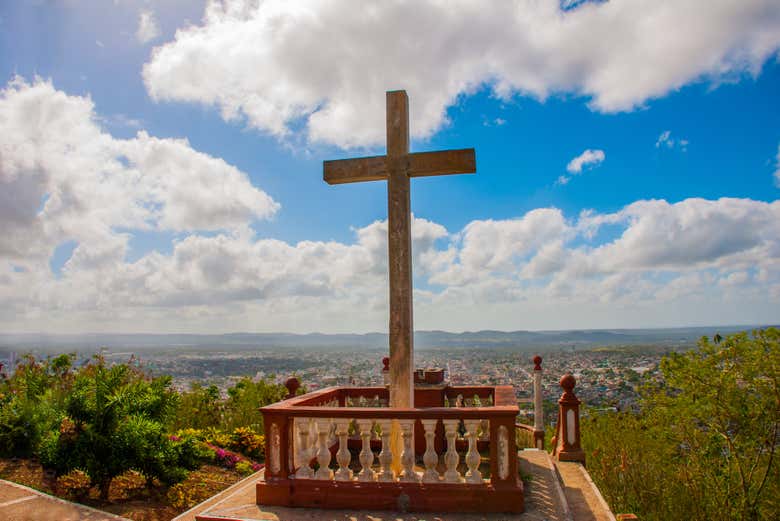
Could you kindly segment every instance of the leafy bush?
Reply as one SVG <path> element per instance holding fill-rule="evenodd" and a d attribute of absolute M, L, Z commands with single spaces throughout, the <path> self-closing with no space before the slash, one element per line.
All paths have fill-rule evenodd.
<path fill-rule="evenodd" d="M 215 453 L 215 462 L 222 466 L 226 468 L 234 468 L 237 463 L 243 459 L 240 455 L 226 449 L 214 446 L 211 446 Z"/>
<path fill-rule="evenodd" d="M 265 437 L 256 433 L 249 427 L 237 427 L 231 435 L 231 448 L 238 451 L 247 456 L 254 459 L 264 459 Z"/>
<path fill-rule="evenodd" d="M 252 463 L 246 460 L 238 461 L 235 466 L 235 470 L 244 476 L 251 475 L 255 471 Z"/>
<path fill-rule="evenodd" d="M 70 371 L 72 359 L 71 355 L 63 355 L 40 362 L 28 354 L 19 363 L 12 378 L 4 378 L 0 384 L 0 456 L 29 456 L 34 454 L 42 438 L 58 424 L 61 418 L 64 401 L 72 378 Z"/>
<path fill-rule="evenodd" d="M 770 328 L 750 335 L 742 333 L 712 342 L 705 338 L 700 341 L 698 349 L 682 354 L 672 354 L 661 361 L 664 382 L 645 388 L 640 414 L 624 413 L 607 414 L 582 421 L 583 445 L 589 453 L 589 471 L 615 510 L 633 512 L 646 520 L 753 520 L 774 518 L 780 509 L 780 474 L 776 452 L 780 445 L 780 330 Z"/>
<path fill-rule="evenodd" d="M 192 383 L 189 391 L 181 393 L 176 414 L 172 418 L 171 429 L 176 430 L 187 428 L 202 429 L 221 426 L 224 404 L 220 397 L 219 389 L 214 385 L 204 387 L 198 383 Z"/>
<path fill-rule="evenodd" d="M 171 377 L 151 378 L 132 362 L 109 366 L 100 356 L 74 370 L 72 354 L 41 360 L 25 356 L 10 377 L 0 374 L 0 456 L 38 456 L 46 469 L 55 470 L 63 480 L 63 486 L 76 486 L 77 478 L 82 482 L 88 477 L 105 500 L 113 479 L 133 469 L 149 484 L 156 479 L 169 486 L 182 480 L 189 470 L 197 468 L 204 462 L 215 462 L 224 467 L 256 470 L 260 466 L 246 458 L 261 459 L 264 455 L 264 440 L 259 407 L 282 399 L 287 393 L 283 386 L 244 378 L 228 391 L 228 397 L 224 400 L 216 387 L 194 385 L 189 392 L 179 394 L 171 388 Z M 125 487 L 127 480 L 123 478 L 116 486 Z M 172 426 L 178 429 L 171 435 Z"/>
<path fill-rule="evenodd" d="M 227 448 L 231 446 L 232 442 L 232 438 L 230 435 L 223 432 L 215 428 L 209 428 L 204 432 L 204 436 L 203 440 L 207 443 L 218 447 Z"/>
<path fill-rule="evenodd" d="M 201 464 L 205 462 L 210 462 L 214 460 L 214 453 L 204 442 L 200 441 L 194 437 L 179 437 L 174 435 L 169 438 L 173 443 L 172 447 L 177 460 L 182 467 L 189 469 L 197 468 Z"/>
<path fill-rule="evenodd" d="M 114 478 L 111 485 L 113 493 L 118 497 L 127 499 L 142 496 L 147 486 L 147 481 L 144 475 L 137 471 L 133 470 L 129 470 Z"/>
<path fill-rule="evenodd" d="M 91 479 L 87 473 L 79 469 L 74 469 L 66 474 L 58 477 L 56 484 L 58 494 L 77 499 L 82 499 L 87 496 L 91 487 Z"/>
<path fill-rule="evenodd" d="M 286 397 L 288 392 L 284 385 L 271 383 L 265 380 L 254 381 L 250 378 L 246 377 L 240 380 L 232 387 L 228 389 L 228 398 L 225 404 L 224 418 L 221 426 L 224 431 L 230 432 L 239 427 L 249 427 L 258 433 L 264 432 L 262 416 L 259 410 L 260 407 L 280 401 Z"/>
<path fill-rule="evenodd" d="M 66 472 L 75 467 L 84 468 L 99 487 L 102 498 L 106 499 L 112 479 L 130 469 L 136 469 L 145 475 L 148 481 L 157 478 L 166 483 L 173 483 L 186 477 L 186 469 L 177 458 L 183 454 L 190 456 L 187 449 L 181 450 L 176 448 L 165 432 L 164 423 L 175 409 L 177 394 L 170 389 L 170 377 L 149 378 L 136 367 L 126 364 L 108 367 L 100 357 L 80 370 L 73 381 L 71 392 L 66 401 L 67 421 L 61 422 L 59 431 L 48 436 L 40 446 L 44 464 L 51 466 L 60 472 Z M 186 464 L 192 465 L 191 458 Z"/>
<path fill-rule="evenodd" d="M 169 488 L 166 498 L 168 503 L 175 508 L 182 510 L 188 509 L 209 498 L 212 494 L 209 488 L 203 483 L 194 484 L 188 483 L 179 483 Z"/>

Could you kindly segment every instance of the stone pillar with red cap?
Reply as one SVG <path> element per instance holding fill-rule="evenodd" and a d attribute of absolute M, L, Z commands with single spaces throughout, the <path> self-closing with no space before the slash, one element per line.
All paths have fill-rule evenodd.
<path fill-rule="evenodd" d="M 389 366 L 390 358 L 385 356 L 382 360 L 383 367 L 382 369 L 383 383 L 386 387 L 390 385 L 390 371 Z"/>
<path fill-rule="evenodd" d="M 580 425 L 579 406 L 581 402 L 575 395 L 573 390 L 576 384 L 575 376 L 566 373 L 559 382 L 564 391 L 559 401 L 559 414 L 555 454 L 559 461 L 573 461 L 585 463 L 585 454 L 581 447 L 580 440 Z"/>
<path fill-rule="evenodd" d="M 533 357 L 534 368 L 533 372 L 534 404 L 534 445 L 537 449 L 544 450 L 544 440 L 545 436 L 544 425 L 543 398 L 542 391 L 542 357 L 538 355 Z"/>

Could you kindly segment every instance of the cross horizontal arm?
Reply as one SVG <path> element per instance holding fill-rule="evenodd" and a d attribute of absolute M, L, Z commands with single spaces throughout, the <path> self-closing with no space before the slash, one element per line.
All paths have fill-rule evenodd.
<path fill-rule="evenodd" d="M 323 178 L 329 184 L 340 184 L 356 182 L 380 180 L 387 179 L 386 156 L 374 156 L 369 157 L 350 159 L 323 161 Z"/>
<path fill-rule="evenodd" d="M 431 152 L 413 153 L 409 154 L 409 165 L 408 176 L 413 177 L 432 176 L 450 174 L 457 174 L 476 173 L 476 168 L 475 151 L 472 147 L 468 149 L 462 149 Z"/>
<path fill-rule="evenodd" d="M 475 173 L 476 169 L 475 150 L 472 148 L 466 149 L 413 153 L 406 155 L 408 177 L 438 176 L 436 175 Z M 323 166 L 323 178 L 329 184 L 340 184 L 387 179 L 387 168 L 386 164 L 387 156 L 373 156 L 360 158 L 324 161 Z"/>

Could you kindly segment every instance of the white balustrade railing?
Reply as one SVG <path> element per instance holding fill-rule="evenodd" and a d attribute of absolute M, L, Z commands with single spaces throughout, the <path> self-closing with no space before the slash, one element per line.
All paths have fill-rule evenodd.
<path fill-rule="evenodd" d="M 473 484 L 487 484 L 489 480 L 484 479 L 480 468 L 483 458 L 478 449 L 478 442 L 490 442 L 490 420 L 473 418 L 456 419 L 442 418 L 355 418 L 295 417 L 294 422 L 292 451 L 295 470 L 291 477 L 298 479 L 330 480 L 334 481 Z M 506 427 L 502 426 L 498 432 L 505 438 L 498 438 L 498 446 L 490 452 L 490 457 L 498 458 L 496 468 L 505 468 L 511 456 Z M 397 473 L 393 469 L 392 423 L 398 423 L 402 440 L 401 471 Z M 418 420 L 424 432 L 425 450 L 422 456 L 423 468 L 415 467 L 414 429 Z M 437 429 L 441 423 L 445 441 L 443 449 L 436 449 Z M 379 441 L 381 449 L 377 455 L 372 449 L 371 440 Z M 350 437 L 361 449 L 356 453 L 350 451 Z M 458 449 L 459 443 L 468 447 L 462 455 Z M 334 463 L 331 449 L 336 448 Z"/>

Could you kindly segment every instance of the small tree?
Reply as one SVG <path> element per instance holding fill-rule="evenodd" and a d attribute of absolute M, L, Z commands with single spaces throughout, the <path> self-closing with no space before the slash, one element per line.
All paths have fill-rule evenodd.
<path fill-rule="evenodd" d="M 187 428 L 201 429 L 221 426 L 224 404 L 220 398 L 219 389 L 214 384 L 205 387 L 195 381 L 191 386 L 189 391 L 181 393 L 176 414 L 172 415 L 171 423 L 172 430 Z"/>
<path fill-rule="evenodd" d="M 150 480 L 157 477 L 168 484 L 184 478 L 184 469 L 179 466 L 176 443 L 167 437 L 163 426 L 169 415 L 175 409 L 177 394 L 170 387 L 171 377 L 149 378 L 135 366 L 124 364 L 108 367 L 102 358 L 97 357 L 76 375 L 66 406 L 67 417 L 62 420 L 59 430 L 53 432 L 41 443 L 41 458 L 43 463 L 64 473 L 78 467 L 86 470 L 93 482 L 99 487 L 101 498 L 107 499 L 110 485 L 114 477 L 130 469 L 140 470 Z"/>
<path fill-rule="evenodd" d="M 65 354 L 40 361 L 30 354 L 23 357 L 10 378 L 3 376 L 0 382 L 0 456 L 30 456 L 35 452 L 41 439 L 52 429 L 56 427 L 61 419 L 65 400 L 72 378 L 72 365 L 73 355 Z"/>
<path fill-rule="evenodd" d="M 222 428 L 229 433 L 238 427 L 251 427 L 256 433 L 264 433 L 262 415 L 259 411 L 260 407 L 280 401 L 286 397 L 288 391 L 283 385 L 271 383 L 263 379 L 255 381 L 248 377 L 244 377 L 228 390 L 228 397 L 225 407 L 225 415 Z"/>

